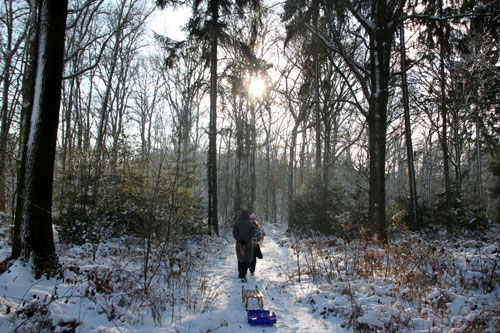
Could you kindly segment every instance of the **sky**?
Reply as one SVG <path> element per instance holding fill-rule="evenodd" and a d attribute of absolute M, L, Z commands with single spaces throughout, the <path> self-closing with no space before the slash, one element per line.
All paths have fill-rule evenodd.
<path fill-rule="evenodd" d="M 179 7 L 175 9 L 171 7 L 167 7 L 166 9 L 162 10 L 157 9 L 153 13 L 149 21 L 150 28 L 157 33 L 168 36 L 170 38 L 177 40 L 182 40 L 185 38 L 185 34 L 181 29 L 187 22 L 191 14 L 190 8 L 186 7 Z"/>

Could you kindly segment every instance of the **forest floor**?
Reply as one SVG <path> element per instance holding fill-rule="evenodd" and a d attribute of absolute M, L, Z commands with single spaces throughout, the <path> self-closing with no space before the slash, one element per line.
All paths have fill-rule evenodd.
<path fill-rule="evenodd" d="M 304 302 L 308 295 L 317 291 L 317 287 L 311 283 L 296 283 L 297 264 L 293 250 L 288 246 L 287 238 L 283 236 L 283 230 L 271 226 L 266 229 L 267 236 L 261 248 L 264 256 L 263 260 L 258 260 L 255 276 L 247 275 L 247 283 L 242 283 L 237 277 L 237 265 L 234 245 L 231 241 L 215 256 L 210 258 L 207 264 L 210 268 L 207 273 L 208 278 L 220 281 L 221 296 L 211 312 L 206 314 L 203 319 L 197 316 L 184 319 L 182 326 L 193 332 L 337 332 L 348 332 L 341 327 L 342 320 L 335 318 L 326 322 L 313 313 L 311 305 Z M 247 324 L 245 308 L 242 303 L 241 290 L 243 284 L 246 289 L 258 288 L 264 296 L 264 308 L 275 312 L 277 316 L 277 324 L 273 327 L 258 326 L 252 327 Z M 255 301 L 250 300 L 249 308 L 256 307 Z"/>
<path fill-rule="evenodd" d="M 214 241 L 212 252 L 204 257 L 196 272 L 199 285 L 191 290 L 204 289 L 205 296 L 196 302 L 199 310 L 188 310 L 184 301 L 189 295 L 179 295 L 174 305 L 155 306 L 139 299 L 146 296 L 137 294 L 143 289 L 131 285 L 129 289 L 122 286 L 134 278 L 126 271 L 140 271 L 140 263 L 134 262 L 131 255 L 124 257 L 124 243 L 119 241 L 100 245 L 93 260 L 89 245 L 67 247 L 58 243 L 59 258 L 66 268 L 63 278 L 34 280 L 28 266 L 16 262 L 0 275 L 0 332 L 31 331 L 60 332 L 112 332 L 334 332 L 346 331 L 340 326 L 342 320 L 334 318 L 328 322 L 323 321 L 311 311 L 311 305 L 302 302 L 305 296 L 316 290 L 312 283 L 294 283 L 296 264 L 293 258 L 293 252 L 282 238 L 283 230 L 272 226 L 266 228 L 267 236 L 262 248 L 265 258 L 258 261 L 255 277 L 248 274 L 248 281 L 243 284 L 237 276 L 237 265 L 234 244 L 230 233 Z M 276 326 L 250 326 L 247 322 L 247 314 L 241 298 L 242 284 L 248 289 L 258 288 L 264 296 L 264 308 L 275 312 L 277 316 Z M 8 256 L 9 248 L 6 228 L 2 228 L 0 233 L 1 245 L 0 255 L 2 260 Z M 163 300 L 158 301 L 172 304 L 171 295 L 178 293 L 170 289 Z M 257 308 L 257 304 L 250 299 L 249 309 Z M 164 282 L 163 288 L 176 288 L 171 284 Z M 136 293 L 135 299 L 128 299 L 126 294 Z M 155 311 L 164 311 L 160 315 Z M 160 319 L 154 321 L 153 316 Z"/>
<path fill-rule="evenodd" d="M 109 240 L 100 244 L 73 245 L 56 243 L 59 257 L 65 272 L 57 278 L 35 280 L 28 265 L 15 261 L 0 276 L 0 332 L 166 332 L 348 332 L 361 331 L 392 332 L 500 332 L 500 246 L 497 228 L 475 240 L 470 237 L 439 239 L 435 233 L 430 241 L 414 234 L 393 240 L 389 247 L 361 241 L 346 242 L 337 238 L 315 237 L 300 240 L 285 235 L 285 227 L 263 223 L 267 235 L 262 248 L 264 258 L 258 261 L 256 273 L 243 284 L 237 277 L 237 265 L 233 239 L 228 229 L 219 237 L 205 237 L 194 242 L 187 242 L 168 257 L 160 251 L 150 257 L 148 284 L 144 285 L 144 245 L 140 240 L 127 238 Z M 242 285 L 249 289 L 258 288 L 264 296 L 264 307 L 276 313 L 277 323 L 273 327 L 249 326 L 241 296 Z M 7 258 L 10 251 L 8 226 L 0 222 L 0 262 Z M 256 307 L 251 301 L 249 308 Z"/>

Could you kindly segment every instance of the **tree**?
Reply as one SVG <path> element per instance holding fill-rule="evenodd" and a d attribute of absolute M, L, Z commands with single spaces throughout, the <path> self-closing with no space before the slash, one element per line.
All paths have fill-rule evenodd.
<path fill-rule="evenodd" d="M 101 104 L 99 108 L 99 119 L 95 151 L 95 162 L 97 166 L 95 170 L 93 195 L 95 203 L 99 196 L 101 178 L 104 171 L 107 151 L 106 140 L 108 136 L 112 139 L 110 162 L 111 168 L 115 167 L 116 159 L 116 145 L 120 135 L 123 116 L 126 104 L 125 99 L 129 98 L 130 88 L 127 82 L 129 73 L 132 72 L 133 60 L 137 53 L 137 43 L 142 36 L 144 23 L 151 12 L 146 9 L 143 2 L 138 0 L 126 0 L 119 3 L 108 18 L 108 24 L 113 32 L 113 38 L 108 54 L 104 54 L 102 65 L 98 67 L 100 75 L 105 86 L 104 92 L 101 96 Z"/>
<path fill-rule="evenodd" d="M 449 37 L 451 29 L 448 20 L 429 20 L 426 33 L 420 37 L 429 43 L 430 48 L 434 48 L 436 42 L 439 46 L 439 66 L 437 78 L 439 89 L 431 88 L 431 91 L 435 91 L 438 104 L 438 108 L 441 121 L 440 144 L 442 149 L 443 161 L 444 193 L 445 197 L 444 208 L 447 220 L 451 223 L 452 189 L 450 177 L 450 159 L 449 150 L 448 127 L 447 85 L 446 68 L 446 61 L 449 59 L 450 51 Z M 436 15 L 442 19 L 444 16 L 443 0 L 431 1 L 424 9 L 424 15 L 428 16 L 432 16 Z"/>
<path fill-rule="evenodd" d="M 24 200 L 21 213 L 22 217 L 19 235 L 13 237 L 19 237 L 20 253 L 22 259 L 27 261 L 33 258 L 34 270 L 37 277 L 44 273 L 50 273 L 57 266 L 57 260 L 52 231 L 52 189 L 59 110 L 60 106 L 62 79 L 65 32 L 68 0 L 58 1 L 41 0 L 37 3 L 38 17 L 37 21 L 36 70 L 32 96 L 31 125 L 29 131 L 29 139 L 27 143 L 25 178 L 23 186 Z"/>
<path fill-rule="evenodd" d="M 218 91 L 217 86 L 218 79 L 217 66 L 218 58 L 217 51 L 220 39 L 224 37 L 224 26 L 223 17 L 228 17 L 232 12 L 232 6 L 236 7 L 237 14 L 242 18 L 244 7 L 251 6 L 253 10 L 260 6 L 260 0 L 246 0 L 233 2 L 232 0 L 207 0 L 205 8 L 202 7 L 203 1 L 192 1 L 193 15 L 188 24 L 188 29 L 190 33 L 190 37 L 210 43 L 210 53 L 208 57 L 210 65 L 210 104 L 209 127 L 209 144 L 207 162 L 208 198 L 208 234 L 219 234 L 218 226 L 217 199 L 217 95 Z M 157 0 L 157 5 L 163 8 L 167 5 L 167 0 Z"/>
<path fill-rule="evenodd" d="M 405 1 L 393 1 L 379 0 L 352 2 L 348 0 L 341 0 L 336 2 L 322 1 L 321 6 L 328 22 L 328 31 L 321 31 L 312 25 L 305 22 L 306 28 L 319 37 L 327 48 L 341 56 L 354 74 L 362 90 L 363 95 L 367 103 L 367 109 L 358 104 L 358 109 L 365 117 L 368 123 L 369 135 L 368 139 L 370 172 L 369 185 L 368 219 L 373 225 L 375 231 L 382 240 L 386 239 L 385 184 L 386 136 L 389 93 L 391 74 L 391 54 L 395 31 L 397 27 L 397 20 L 403 9 Z M 368 64 L 360 63 L 350 45 L 359 38 L 365 39 L 368 55 Z M 299 15 L 303 10 L 304 3 L 300 1 L 290 1 L 286 9 L 289 15 Z M 353 37 L 345 39 L 345 31 L 351 31 Z M 354 22 L 358 23 L 357 27 L 349 26 Z M 351 97 L 357 100 L 357 95 Z"/>
<path fill-rule="evenodd" d="M 2 65 L 1 74 L 1 80 L 2 90 L 0 95 L 2 100 L 0 110 L 0 211 L 6 210 L 6 200 L 5 196 L 6 184 L 6 175 L 7 153 L 9 133 L 16 109 L 14 106 L 19 98 L 20 92 L 20 88 L 19 81 L 20 71 L 17 71 L 16 64 L 22 61 L 22 50 L 28 30 L 29 24 L 25 21 L 29 14 L 28 9 L 25 4 L 15 3 L 11 0 L 2 2 L 0 9 L 2 18 L 0 29 L 2 32 L 2 42 L 0 48 L 0 57 Z M 20 30 L 18 25 L 23 26 Z"/>
<path fill-rule="evenodd" d="M 458 50 L 464 59 L 463 64 L 458 70 L 462 75 L 464 92 L 467 92 L 465 102 L 467 111 L 471 112 L 475 123 L 476 135 L 477 189 L 474 196 L 479 197 L 479 211 L 483 214 L 483 203 L 482 156 L 483 146 L 490 155 L 491 170 L 498 179 L 499 173 L 499 156 L 500 118 L 500 68 L 498 64 L 500 53 L 498 46 L 500 42 L 500 2 L 492 0 L 480 0 L 478 1 L 464 1 L 462 5 L 462 11 L 477 13 L 470 20 L 470 27 L 458 43 Z M 494 190 L 498 201 L 500 190 L 498 181 Z M 500 201 L 497 203 L 497 216 L 500 211 Z"/>
<path fill-rule="evenodd" d="M 320 0 L 311 0 L 300 3 L 302 10 L 301 15 L 295 16 L 290 16 L 290 10 L 285 10 L 284 21 L 288 21 L 287 27 L 287 37 L 285 41 L 285 47 L 288 45 L 290 40 L 294 38 L 301 37 L 304 41 L 302 48 L 304 53 L 312 58 L 312 63 L 308 61 L 304 69 L 309 72 L 306 74 L 313 77 L 313 83 L 311 86 L 307 80 L 305 87 L 312 91 L 313 99 L 310 108 L 314 111 L 312 115 L 315 133 L 315 163 L 316 177 L 321 178 L 321 174 L 322 164 L 328 161 L 322 161 L 322 120 L 320 98 L 320 88 L 321 82 L 328 80 L 322 77 L 322 67 L 325 56 L 324 49 L 318 35 L 306 29 L 304 23 L 318 31 L 322 30 L 319 25 L 324 25 L 324 17 L 320 17 Z M 296 7 L 296 1 L 289 1 L 286 6 Z M 327 172 L 323 170 L 322 175 L 326 176 Z"/>
<path fill-rule="evenodd" d="M 419 223 L 417 209 L 418 211 L 418 204 L 417 189 L 415 171 L 412 137 L 410 114 L 409 95 L 407 77 L 407 67 L 406 50 L 404 30 L 404 21 L 402 20 L 400 24 L 400 45 L 401 55 L 400 53 L 401 61 L 401 80 L 404 114 L 405 137 L 407 152 L 408 175 L 410 198 L 409 208 L 410 228 L 414 230 L 418 229 Z"/>
<path fill-rule="evenodd" d="M 279 69 L 282 83 L 284 87 L 278 91 L 283 100 L 282 104 L 292 118 L 293 122 L 289 140 L 287 142 L 289 152 L 288 161 L 288 168 L 287 183 L 288 191 L 287 195 L 288 205 L 288 211 L 292 211 L 292 204 L 294 201 L 296 189 L 295 174 L 295 170 L 297 166 L 296 157 L 297 135 L 306 129 L 299 130 L 300 125 L 304 127 L 308 115 L 307 106 L 310 102 L 310 95 L 304 96 L 304 91 L 303 87 L 307 78 L 303 77 L 303 69 L 307 60 L 303 55 L 297 41 L 291 41 L 288 45 L 283 54 L 286 60 L 286 65 Z M 292 227 L 289 217 L 288 220 L 288 227 Z"/>
<path fill-rule="evenodd" d="M 494 19 L 498 12 L 498 4 L 494 1 L 475 1 L 445 2 L 441 0 L 427 1 L 423 7 L 419 2 L 409 1 L 412 12 L 403 19 L 410 19 L 420 25 L 419 47 L 424 53 L 423 61 L 418 65 L 423 72 L 419 75 L 423 90 L 419 98 L 422 108 L 428 116 L 428 120 L 439 137 L 441 150 L 443 171 L 441 177 L 444 189 L 441 210 L 448 224 L 456 221 L 457 211 L 456 206 L 467 193 L 464 189 L 464 178 L 469 174 L 476 173 L 479 202 L 481 201 L 481 141 L 488 136 L 485 124 L 481 119 L 489 119 L 493 114 L 492 107 L 495 103 L 495 92 L 486 100 L 494 102 L 477 108 L 482 92 L 493 91 L 498 85 L 488 80 L 486 73 L 492 73 L 488 64 L 495 57 L 495 45 L 492 49 L 489 43 L 498 44 L 494 40 L 498 30 L 498 19 Z M 477 166 L 469 170 L 464 162 L 467 149 L 474 145 L 469 143 L 471 138 L 475 139 L 476 160 Z M 484 118 L 480 115 L 479 109 L 492 113 Z M 489 54 L 483 59 L 481 48 Z M 469 130 L 471 127 L 476 129 L 476 134 Z M 451 171 L 454 167 L 454 179 Z"/>

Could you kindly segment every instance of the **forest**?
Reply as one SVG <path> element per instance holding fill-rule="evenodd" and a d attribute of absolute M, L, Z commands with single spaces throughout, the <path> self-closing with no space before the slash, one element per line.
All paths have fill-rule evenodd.
<path fill-rule="evenodd" d="M 19 299 L 3 291 L 0 295 L 0 327 L 8 331 L 136 331 L 142 315 L 151 318 L 146 327 L 162 326 L 165 332 L 209 332 L 232 327 L 226 320 L 218 327 L 186 328 L 177 320 L 190 314 L 211 312 L 224 293 L 220 284 L 207 285 L 206 258 L 234 256 L 230 231 L 241 209 L 254 212 L 269 234 L 269 249 L 290 251 L 272 260 L 291 264 L 283 274 L 270 264 L 263 264 L 277 280 L 287 275 L 286 285 L 347 283 L 338 292 L 347 297 L 345 310 L 319 310 L 313 295 L 301 296 L 315 317 L 344 318 L 337 330 L 323 322 L 325 331 L 429 331 L 433 330 L 500 331 L 500 245 L 498 239 L 500 210 L 500 2 L 494 0 L 160 0 L 5 0 L 0 3 L 0 206 L 0 289 L 23 275 Z M 27 302 L 28 284 L 45 280 L 86 286 L 86 292 L 71 290 L 93 306 L 100 304 L 96 293 L 109 295 L 102 309 L 112 326 L 88 326 L 83 319 L 64 315 L 58 324 L 53 304 L 64 301 L 52 286 Z M 374 291 L 381 275 L 385 282 L 398 276 L 397 290 L 411 289 L 413 300 L 403 291 L 390 300 L 412 303 L 415 309 L 388 319 L 355 297 L 353 281 L 363 281 Z M 442 291 L 431 315 L 423 316 L 417 308 L 439 283 L 484 296 L 487 301 L 468 309 L 481 313 L 471 319 L 443 319 L 444 304 L 457 301 Z M 123 326 L 115 320 L 117 289 L 133 314 Z M 117 276 L 103 266 L 122 263 Z M 184 22 L 175 36 L 171 29 L 179 19 Z M 274 300 L 282 294 L 269 291 Z M 117 287 L 125 279 L 131 284 Z M 306 323 L 296 326 L 307 331 Z"/>

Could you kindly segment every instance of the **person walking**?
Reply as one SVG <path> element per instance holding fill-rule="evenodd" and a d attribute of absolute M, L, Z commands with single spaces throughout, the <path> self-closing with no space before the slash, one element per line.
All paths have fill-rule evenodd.
<path fill-rule="evenodd" d="M 255 273 L 257 258 L 262 260 L 263 256 L 262 251 L 261 252 L 260 245 L 262 244 L 265 233 L 261 228 L 259 223 L 256 219 L 256 215 L 252 213 L 250 217 L 250 221 L 254 224 L 254 228 L 255 227 L 252 239 L 253 253 L 252 260 L 250 263 L 249 269 L 252 277 Z"/>
<path fill-rule="evenodd" d="M 242 282 L 246 282 L 246 275 L 251 261 L 253 257 L 253 251 L 252 238 L 254 234 L 255 230 L 255 226 L 250 220 L 249 212 L 246 210 L 242 210 L 237 221 L 233 226 L 233 236 L 236 241 L 236 253 L 238 261 L 238 276 Z"/>

